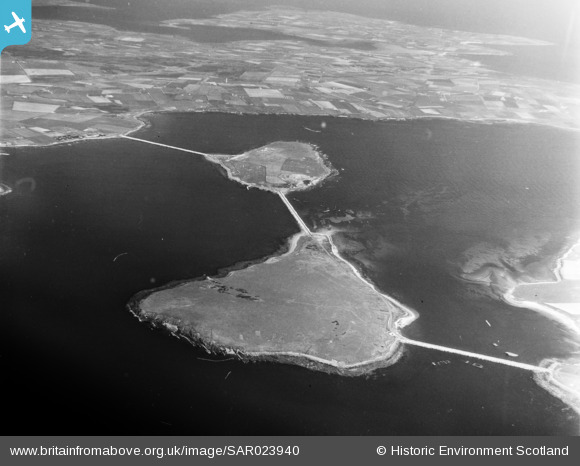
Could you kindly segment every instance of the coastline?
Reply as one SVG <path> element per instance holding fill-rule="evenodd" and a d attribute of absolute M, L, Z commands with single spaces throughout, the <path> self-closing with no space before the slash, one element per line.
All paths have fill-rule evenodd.
<path fill-rule="evenodd" d="M 512 306 L 529 309 L 536 311 L 553 319 L 563 324 L 570 330 L 574 332 L 580 336 L 580 325 L 564 311 L 558 310 L 552 307 L 539 302 L 515 299 L 513 293 L 515 288 L 520 285 L 516 285 L 504 293 L 498 295 L 503 301 Z M 544 282 L 534 283 L 539 284 Z M 548 282 L 551 283 L 558 283 L 556 282 Z"/>
<path fill-rule="evenodd" d="M 404 345 L 397 339 L 391 347 L 389 353 L 377 358 L 353 364 L 345 364 L 332 360 L 328 360 L 304 353 L 282 351 L 278 352 L 256 352 L 239 350 L 207 341 L 199 336 L 194 329 L 182 328 L 176 325 L 169 320 L 148 317 L 140 315 L 134 308 L 129 307 L 130 312 L 141 322 L 145 322 L 154 328 L 163 330 L 178 338 L 185 340 L 194 347 L 203 348 L 208 355 L 217 356 L 231 356 L 244 363 L 268 362 L 295 365 L 311 370 L 343 376 L 358 376 L 367 375 L 379 369 L 388 367 L 398 362 L 404 353 Z"/>
<path fill-rule="evenodd" d="M 550 271 L 555 280 L 523 281 L 519 282 L 512 277 L 510 273 L 500 269 L 501 273 L 499 276 L 488 271 L 482 275 L 481 271 L 483 267 L 478 270 L 466 273 L 462 271 L 454 275 L 459 279 L 466 282 L 488 287 L 496 298 L 503 301 L 511 306 L 530 309 L 545 315 L 562 324 L 572 331 L 580 335 L 580 318 L 578 322 L 574 319 L 573 314 L 541 302 L 525 300 L 515 298 L 514 293 L 517 287 L 524 285 L 533 285 L 554 284 L 565 280 L 562 275 L 562 270 L 565 258 L 571 253 L 573 249 L 580 246 L 580 238 L 570 243 L 570 245 L 565 247 L 557 256 L 555 255 L 550 259 L 552 267 Z M 498 267 L 485 264 L 488 269 L 498 270 Z"/>
<path fill-rule="evenodd" d="M 549 316 L 560 322 L 580 336 L 580 316 L 574 314 L 542 302 L 523 300 L 515 298 L 514 293 L 517 287 L 523 285 L 532 285 L 555 284 L 566 280 L 563 275 L 562 271 L 566 257 L 570 255 L 574 249 L 580 247 L 580 238 L 571 243 L 562 254 L 555 258 L 555 264 L 552 271 L 555 278 L 554 280 L 548 280 L 532 282 L 518 283 L 513 283 L 506 291 L 502 293 L 502 299 L 509 304 L 518 307 L 529 308 Z"/>
<path fill-rule="evenodd" d="M 515 298 L 514 293 L 519 285 L 537 285 L 558 283 L 565 280 L 562 273 L 565 258 L 576 248 L 580 245 L 580 239 L 572 242 L 559 256 L 554 258 L 554 266 L 552 272 L 555 280 L 518 283 L 509 274 L 501 277 L 501 283 L 490 274 L 484 279 L 473 279 L 462 275 L 458 277 L 467 282 L 485 286 L 489 288 L 494 296 L 511 306 L 527 309 L 541 314 L 561 324 L 576 336 L 576 338 L 580 343 L 580 315 L 576 315 L 543 302 L 524 300 Z M 573 368 L 574 377 L 580 380 L 580 367 L 578 358 L 572 356 L 568 359 L 560 359 L 546 358 L 540 362 L 540 367 L 545 367 L 547 371 L 534 373 L 534 379 L 541 387 L 570 406 L 580 416 L 580 389 L 575 389 L 558 379 L 559 372 L 567 366 Z"/>
<path fill-rule="evenodd" d="M 141 130 L 150 127 L 151 123 L 147 119 L 147 115 L 168 114 L 195 114 L 206 113 L 225 114 L 245 116 L 281 116 L 317 118 L 344 119 L 359 121 L 382 122 L 442 121 L 451 121 L 460 123 L 490 125 L 518 125 L 547 127 L 559 130 L 580 133 L 580 125 L 570 126 L 549 122 L 528 121 L 523 119 L 467 118 L 431 115 L 422 116 L 412 115 L 400 118 L 378 118 L 371 115 L 346 115 L 310 114 L 279 112 L 274 113 L 229 111 L 225 109 L 193 109 L 189 110 L 175 109 L 156 109 L 154 110 L 146 110 L 128 115 L 129 119 L 136 122 L 136 126 L 126 131 L 102 136 L 92 136 L 52 142 L 48 144 L 10 144 L 0 143 L 0 149 L 37 148 L 50 147 L 59 145 L 81 143 L 79 142 L 118 139 L 132 135 Z"/>
<path fill-rule="evenodd" d="M 544 372 L 538 372 L 534 373 L 534 379 L 537 384 L 555 397 L 563 401 L 575 411 L 580 417 L 580 391 L 575 390 L 568 387 L 557 379 L 557 373 L 563 366 L 561 361 L 551 359 L 547 359 L 541 362 L 542 366 L 547 368 L 548 370 Z"/>

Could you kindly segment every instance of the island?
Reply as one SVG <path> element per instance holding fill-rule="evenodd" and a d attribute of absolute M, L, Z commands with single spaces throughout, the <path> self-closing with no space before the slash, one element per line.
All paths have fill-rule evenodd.
<path fill-rule="evenodd" d="M 394 329 L 407 324 L 415 318 L 415 314 L 391 298 L 381 293 L 351 264 L 339 255 L 330 231 L 311 232 L 286 197 L 286 193 L 298 190 L 310 189 L 336 172 L 313 145 L 297 142 L 276 142 L 239 155 L 207 155 L 208 160 L 221 165 L 229 178 L 250 187 L 271 191 L 281 197 L 303 231 L 289 239 L 287 247 L 278 254 L 254 263 L 235 266 L 213 277 L 202 277 L 139 293 L 130 301 L 129 308 L 140 320 L 164 327 L 213 353 L 236 355 L 246 360 L 269 360 L 294 363 L 313 369 L 355 376 L 396 362 L 402 351 L 402 345 Z"/>
<path fill-rule="evenodd" d="M 324 162 L 320 155 L 311 144 L 279 141 L 247 152 L 236 156 L 220 155 L 207 155 L 206 159 L 220 164 L 226 169 L 229 178 L 249 187 L 256 187 L 260 189 L 285 193 L 296 190 L 300 190 L 316 184 L 331 175 L 332 171 Z"/>

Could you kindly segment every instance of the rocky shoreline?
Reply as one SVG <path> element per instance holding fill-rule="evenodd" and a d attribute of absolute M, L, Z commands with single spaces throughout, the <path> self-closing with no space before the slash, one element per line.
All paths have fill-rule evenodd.
<path fill-rule="evenodd" d="M 404 353 L 403 345 L 397 341 L 392 347 L 392 352 L 382 358 L 350 366 L 336 363 L 307 355 L 298 353 L 281 352 L 277 353 L 271 352 L 249 352 L 220 345 L 213 341 L 208 341 L 192 328 L 180 326 L 175 320 L 147 315 L 142 312 L 139 305 L 142 300 L 156 290 L 142 291 L 133 297 L 126 307 L 141 322 L 145 322 L 153 328 L 170 334 L 186 341 L 194 347 L 201 348 L 210 356 L 230 356 L 241 362 L 247 363 L 268 362 L 295 365 L 308 369 L 329 374 L 354 377 L 368 375 L 377 370 L 391 366 L 400 360 Z"/>

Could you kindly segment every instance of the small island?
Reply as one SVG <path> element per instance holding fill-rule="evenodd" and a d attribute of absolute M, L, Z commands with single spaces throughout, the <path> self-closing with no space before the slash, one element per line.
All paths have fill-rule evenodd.
<path fill-rule="evenodd" d="M 225 155 L 208 155 L 208 159 L 221 165 L 227 172 L 229 178 L 247 186 L 282 193 L 305 189 L 315 185 L 330 175 L 332 171 L 325 163 L 320 153 L 311 144 L 296 142 L 289 142 L 279 141 L 235 156 Z"/>
<path fill-rule="evenodd" d="M 277 142 L 239 155 L 206 155 L 208 159 L 226 169 L 228 177 L 247 186 L 267 190 L 279 195 L 299 224 L 302 232 L 290 238 L 285 251 L 256 263 L 227 270 L 214 277 L 203 277 L 139 293 L 129 304 L 129 308 L 139 319 L 165 328 L 214 353 L 237 355 L 243 359 L 266 360 L 295 363 L 309 368 L 348 375 L 356 375 L 394 363 L 400 355 L 402 345 L 393 330 L 414 319 L 413 313 L 377 290 L 363 278 L 354 266 L 341 257 L 328 231 L 311 232 L 285 196 L 287 192 L 311 188 L 335 172 L 312 145 L 296 142 Z"/>

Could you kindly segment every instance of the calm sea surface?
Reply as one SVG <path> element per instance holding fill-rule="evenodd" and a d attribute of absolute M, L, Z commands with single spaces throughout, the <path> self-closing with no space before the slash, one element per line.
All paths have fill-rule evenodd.
<path fill-rule="evenodd" d="M 236 185 L 200 157 L 126 140 L 107 140 L 37 149 L 19 149 L 2 158 L 1 182 L 16 188 L 13 194 L 0 198 L 0 283 L 4 321 L 0 331 L 0 347 L 6 395 L 13 410 L 5 423 L 11 434 L 572 434 L 579 428 L 577 415 L 534 383 L 529 372 L 490 364 L 478 369 L 457 356 L 409 347 L 401 361 L 368 377 L 346 378 L 273 363 L 209 362 L 202 351 L 138 322 L 124 307 L 134 293 L 172 281 L 214 273 L 221 267 L 274 253 L 298 227 L 277 196 Z M 318 145 L 340 174 L 317 188 L 291 197 L 294 205 L 313 227 L 331 223 L 352 241 L 364 246 L 355 258 L 378 287 L 417 310 L 421 317 L 404 331 L 413 338 L 502 356 L 503 349 L 518 353 L 526 363 L 566 355 L 578 348 L 563 327 L 535 313 L 503 304 L 455 278 L 461 253 L 476 244 L 515 245 L 531 235 L 551 238 L 541 254 L 557 253 L 578 229 L 575 174 L 579 134 L 534 126 L 474 125 L 440 121 L 376 123 L 335 119 L 312 118 L 210 114 L 166 114 L 150 117 L 152 125 L 137 136 L 204 152 L 238 153 L 276 140 L 303 141 Z M 355 217 L 351 222 L 332 223 L 347 215 Z"/>

